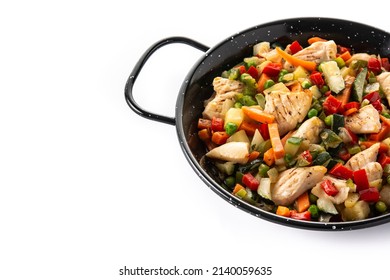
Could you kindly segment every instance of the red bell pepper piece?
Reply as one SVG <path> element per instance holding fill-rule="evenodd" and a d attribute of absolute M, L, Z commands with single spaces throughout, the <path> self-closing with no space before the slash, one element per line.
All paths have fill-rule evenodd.
<path fill-rule="evenodd" d="M 268 124 L 264 123 L 263 122 L 260 126 L 260 132 L 264 140 L 266 140 L 270 139 L 269 131 L 268 128 Z"/>
<path fill-rule="evenodd" d="M 290 48 L 291 53 L 294 54 L 298 52 L 303 49 L 303 48 L 298 41 L 295 40 L 295 41 L 291 43 Z"/>
<path fill-rule="evenodd" d="M 306 151 L 302 152 L 301 157 L 302 155 L 302 158 L 311 164 L 313 162 L 313 158 L 310 152 L 308 151 L 310 150 L 304 150 Z"/>
<path fill-rule="evenodd" d="M 339 158 L 344 161 L 348 161 L 351 157 L 351 155 L 346 148 L 343 148 L 339 151 L 338 156 Z"/>
<path fill-rule="evenodd" d="M 274 77 L 278 76 L 280 71 L 281 71 L 282 67 L 282 65 L 278 63 L 269 63 L 264 67 L 263 72 L 264 73 L 270 77 Z"/>
<path fill-rule="evenodd" d="M 332 95 L 329 95 L 325 100 L 323 104 L 323 107 L 326 115 L 334 114 L 338 112 L 341 108 L 342 102 L 337 99 Z"/>
<path fill-rule="evenodd" d="M 211 129 L 214 131 L 224 131 L 224 120 L 221 118 L 216 117 L 214 116 L 211 121 Z"/>
<path fill-rule="evenodd" d="M 340 163 L 337 163 L 329 172 L 329 174 L 334 176 L 338 178 L 345 179 L 351 179 L 353 176 L 353 171 Z"/>
<path fill-rule="evenodd" d="M 321 73 L 319 72 L 313 72 L 310 76 L 310 80 L 316 85 L 320 88 L 323 86 L 324 86 L 325 82 L 323 78 Z"/>
<path fill-rule="evenodd" d="M 370 187 L 369 184 L 368 177 L 365 169 L 360 169 L 353 172 L 353 179 L 357 187 L 357 191 L 361 191 L 362 190 L 367 189 Z"/>
<path fill-rule="evenodd" d="M 237 67 L 239 69 L 240 73 L 241 74 L 246 73 L 246 67 L 243 65 L 241 65 Z"/>
<path fill-rule="evenodd" d="M 381 64 L 382 66 L 386 71 L 390 71 L 390 66 L 389 59 L 387 58 L 381 58 Z"/>
<path fill-rule="evenodd" d="M 371 203 L 379 201 L 380 197 L 380 194 L 377 188 L 373 187 L 372 187 L 359 191 L 360 197 L 360 199 L 369 203 Z"/>
<path fill-rule="evenodd" d="M 381 64 L 379 60 L 373 57 L 371 57 L 368 61 L 368 66 L 367 64 L 368 70 L 369 70 L 375 73 L 376 75 L 380 73 L 381 71 Z"/>
<path fill-rule="evenodd" d="M 294 219 L 301 220 L 305 220 L 310 221 L 311 219 L 311 215 L 310 211 L 306 210 L 307 211 L 301 212 L 299 213 L 298 211 L 294 210 L 290 210 L 290 217 Z"/>
<path fill-rule="evenodd" d="M 378 100 L 380 100 L 380 96 L 378 92 L 377 91 L 373 91 L 375 92 L 372 92 L 364 96 L 363 99 L 367 99 L 370 103 L 372 103 Z"/>
<path fill-rule="evenodd" d="M 256 191 L 260 183 L 251 173 L 246 173 L 242 178 L 242 183 L 247 186 L 247 187 L 253 191 Z"/>
<path fill-rule="evenodd" d="M 326 180 L 324 180 L 320 185 L 320 186 L 324 191 L 327 195 L 332 196 L 338 195 L 339 191 L 332 182 L 328 179 Z"/>
<path fill-rule="evenodd" d="M 258 71 L 252 64 L 248 69 L 246 73 L 247 73 L 253 77 L 254 79 L 258 79 Z"/>
<path fill-rule="evenodd" d="M 346 111 L 353 108 L 359 109 L 360 107 L 360 103 L 355 101 L 350 102 L 346 103 L 343 107 L 344 110 Z"/>
<path fill-rule="evenodd" d="M 381 164 L 382 168 L 386 167 L 385 166 L 385 165 L 390 164 L 390 157 L 388 156 L 384 153 L 380 153 L 377 161 Z"/>
<path fill-rule="evenodd" d="M 376 100 L 376 101 L 371 103 L 374 108 L 380 113 L 381 113 L 383 109 L 382 104 L 380 100 Z"/>

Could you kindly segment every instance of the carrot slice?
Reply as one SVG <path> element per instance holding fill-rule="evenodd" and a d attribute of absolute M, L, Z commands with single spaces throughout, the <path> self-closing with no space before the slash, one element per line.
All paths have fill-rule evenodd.
<path fill-rule="evenodd" d="M 271 114 L 265 112 L 257 108 L 253 107 L 243 106 L 242 109 L 243 113 L 253 120 L 263 123 L 268 123 L 266 124 L 273 123 L 275 119 L 275 116 Z"/>
<path fill-rule="evenodd" d="M 310 207 L 310 203 L 309 196 L 308 192 L 305 192 L 296 199 L 296 203 L 295 207 L 298 212 L 300 213 L 305 211 Z"/>
<path fill-rule="evenodd" d="M 311 37 L 313 38 L 309 38 L 308 41 L 308 42 L 310 45 L 316 42 L 326 42 L 327 40 L 320 37 Z"/>
<path fill-rule="evenodd" d="M 300 59 L 291 55 L 284 51 L 279 48 L 281 47 L 276 47 L 276 50 L 279 55 L 284 59 L 296 67 L 301 66 L 306 69 L 310 71 L 312 71 L 316 70 L 316 63 L 312 61 L 308 61 Z"/>
<path fill-rule="evenodd" d="M 275 162 L 275 157 L 273 148 L 268 149 L 264 154 L 263 157 L 264 162 L 269 166 L 272 166 Z"/>
<path fill-rule="evenodd" d="M 285 153 L 284 147 L 281 141 L 278 129 L 278 124 L 276 123 L 270 123 L 272 124 L 268 124 L 268 128 L 270 136 L 271 144 L 274 151 L 275 159 L 275 160 L 280 159 L 284 157 Z"/>
<path fill-rule="evenodd" d="M 276 214 L 282 216 L 286 217 L 290 217 L 291 213 L 290 214 L 290 209 L 284 206 L 278 206 L 276 212 Z"/>
<path fill-rule="evenodd" d="M 257 90 L 258 92 L 262 92 L 264 90 L 264 86 L 267 81 L 271 79 L 267 74 L 263 73 L 260 76 L 260 77 L 257 83 Z"/>
<path fill-rule="evenodd" d="M 233 194 L 235 194 L 242 189 L 245 189 L 243 186 L 237 183 L 234 188 L 233 190 Z"/>
<path fill-rule="evenodd" d="M 340 57 L 346 62 L 352 57 L 349 51 L 346 51 L 339 56 Z"/>
<path fill-rule="evenodd" d="M 260 154 L 261 153 L 255 150 L 251 152 L 250 152 L 248 160 L 248 162 L 250 162 L 258 158 Z"/>

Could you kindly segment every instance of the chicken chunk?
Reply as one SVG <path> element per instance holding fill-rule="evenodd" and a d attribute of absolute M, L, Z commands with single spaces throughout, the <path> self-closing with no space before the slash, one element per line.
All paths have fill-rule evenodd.
<path fill-rule="evenodd" d="M 366 171 L 368 177 L 368 181 L 371 182 L 381 179 L 383 174 L 383 169 L 380 163 L 376 162 L 369 162 L 363 167 Z"/>
<path fill-rule="evenodd" d="M 321 181 L 327 171 L 327 169 L 323 166 L 314 166 L 310 167 L 294 168 L 280 172 L 277 183 L 273 186 L 271 195 L 273 200 L 275 204 L 280 205 L 287 206 L 291 204 L 302 194 L 313 187 L 319 182 Z"/>
<path fill-rule="evenodd" d="M 390 72 L 384 72 L 382 73 L 376 77 L 390 105 Z"/>
<path fill-rule="evenodd" d="M 316 42 L 296 53 L 293 55 L 296 57 L 303 60 L 312 61 L 316 62 L 318 64 L 324 61 L 328 61 L 332 60 L 336 58 L 337 49 L 337 45 L 336 44 L 333 40 L 328 40 L 330 41 L 322 41 Z"/>
<path fill-rule="evenodd" d="M 358 153 L 349 159 L 345 165 L 348 168 L 354 171 L 364 168 L 368 163 L 374 162 L 376 161 L 380 145 L 380 143 L 376 143 L 370 147 Z"/>
<path fill-rule="evenodd" d="M 325 128 L 325 124 L 320 118 L 316 117 L 312 117 L 304 122 L 302 124 L 298 129 L 298 130 L 291 135 L 294 137 L 299 137 L 304 139 L 302 140 L 307 140 L 312 144 L 316 144 L 320 142 L 321 140 L 320 136 L 319 136 L 321 131 Z"/>
<path fill-rule="evenodd" d="M 203 117 L 211 120 L 213 116 L 218 117 L 223 117 L 226 112 L 229 108 L 233 106 L 235 99 L 236 94 L 243 91 L 244 86 L 241 82 L 220 77 L 216 77 L 213 81 L 213 85 L 215 93 L 211 98 L 205 101 L 205 108 L 203 112 Z"/>
<path fill-rule="evenodd" d="M 345 127 L 352 131 L 352 132 L 357 134 L 378 133 L 381 128 L 380 117 L 378 112 L 371 104 L 361 108 L 357 113 L 350 115 L 345 118 Z"/>
<path fill-rule="evenodd" d="M 264 111 L 273 115 L 274 115 L 276 120 L 278 124 L 279 130 L 280 135 L 283 135 L 292 130 L 296 128 L 297 124 L 303 121 L 307 114 L 310 108 L 312 100 L 312 96 L 311 92 L 292 92 L 284 93 L 277 91 L 272 91 L 272 92 L 265 94 L 266 103 L 265 106 Z"/>

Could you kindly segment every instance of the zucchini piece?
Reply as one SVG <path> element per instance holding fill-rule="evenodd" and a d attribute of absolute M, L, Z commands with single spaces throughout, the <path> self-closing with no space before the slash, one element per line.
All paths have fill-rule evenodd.
<path fill-rule="evenodd" d="M 298 137 L 290 137 L 286 142 L 284 149 L 286 154 L 290 154 L 291 156 L 295 156 L 297 153 L 300 147 L 303 140 L 302 138 Z"/>
<path fill-rule="evenodd" d="M 323 152 L 319 154 L 318 155 L 315 159 L 314 159 L 312 164 L 315 165 L 321 165 L 326 166 L 329 162 L 331 159 L 331 157 L 329 153 L 327 152 Z"/>
<path fill-rule="evenodd" d="M 262 197 L 266 199 L 271 200 L 271 182 L 270 178 L 261 178 L 260 184 L 257 190 L 257 193 Z"/>
<path fill-rule="evenodd" d="M 367 73 L 368 72 L 367 68 L 363 68 L 359 74 L 357 76 L 353 84 L 352 99 L 361 103 L 362 102 L 364 89 Z"/>
<path fill-rule="evenodd" d="M 331 127 L 332 131 L 333 131 L 338 134 L 339 132 L 339 128 L 344 127 L 345 123 L 344 120 L 344 116 L 339 114 L 333 114 L 333 121 Z"/>

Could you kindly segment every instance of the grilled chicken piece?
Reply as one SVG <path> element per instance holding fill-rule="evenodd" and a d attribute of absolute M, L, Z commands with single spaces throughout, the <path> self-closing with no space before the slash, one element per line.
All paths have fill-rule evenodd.
<path fill-rule="evenodd" d="M 361 108 L 357 113 L 350 115 L 345 118 L 345 127 L 349 129 L 354 133 L 358 134 L 377 133 L 380 131 L 381 127 L 380 119 L 378 111 L 370 104 Z"/>
<path fill-rule="evenodd" d="M 310 167 L 293 168 L 286 170 L 280 173 L 278 179 L 277 183 L 273 186 L 271 195 L 273 200 L 276 205 L 280 205 L 287 206 L 291 204 L 302 194 L 313 187 L 319 182 L 321 181 L 327 171 L 327 169 L 323 166 L 314 166 Z"/>
<path fill-rule="evenodd" d="M 282 59 L 275 49 L 272 49 L 271 51 L 270 43 L 268 42 L 262 42 L 260 43 L 259 43 L 253 47 L 253 53 L 255 56 L 262 57 L 269 61 L 277 63 L 280 63 Z"/>
<path fill-rule="evenodd" d="M 314 195 L 320 198 L 324 198 L 329 199 L 332 203 L 337 205 L 338 204 L 342 203 L 347 199 L 350 188 L 347 185 L 346 180 L 334 178 L 334 177 L 327 175 L 323 177 L 323 180 L 316 185 L 311 191 Z M 327 195 L 321 186 L 321 183 L 326 180 L 330 180 L 333 184 L 338 190 L 339 192 L 335 196 L 331 196 Z"/>
<path fill-rule="evenodd" d="M 294 137 L 299 137 L 304 139 L 302 140 L 307 140 L 312 144 L 316 144 L 320 142 L 321 140 L 320 136 L 319 136 L 321 132 L 325 127 L 324 123 L 320 118 L 316 117 L 312 117 L 304 122 L 302 124 L 298 129 L 298 130 L 291 135 Z"/>
<path fill-rule="evenodd" d="M 376 161 L 380 145 L 380 143 L 376 143 L 370 147 L 358 153 L 349 159 L 345 165 L 348 168 L 354 171 L 364 168 L 368 163 Z"/>
<path fill-rule="evenodd" d="M 296 57 L 303 60 L 312 61 L 316 62 L 318 64 L 324 61 L 327 61 L 332 60 L 336 58 L 337 48 L 337 46 L 333 40 L 328 40 L 330 41 L 326 41 L 322 42 L 323 41 L 316 42 L 296 53 L 293 55 Z"/>
<path fill-rule="evenodd" d="M 265 106 L 264 111 L 273 115 L 274 115 L 278 124 L 279 130 L 280 135 L 283 135 L 292 130 L 296 128 L 297 124 L 303 121 L 307 114 L 310 108 L 312 100 L 312 93 L 300 91 L 301 92 L 293 92 L 283 93 L 278 91 L 274 91 L 269 93 L 265 94 L 265 98 L 266 102 Z"/>
<path fill-rule="evenodd" d="M 366 171 L 368 177 L 368 181 L 371 182 L 381 179 L 383 174 L 383 169 L 380 163 L 376 162 L 369 162 L 363 167 Z"/>
<path fill-rule="evenodd" d="M 376 77 L 380 85 L 383 90 L 388 101 L 390 104 L 390 72 L 384 72 L 382 73 Z"/>
<path fill-rule="evenodd" d="M 242 92 L 244 86 L 241 82 L 220 77 L 216 77 L 213 81 L 213 85 L 215 93 L 211 98 L 205 101 L 205 108 L 203 112 L 203 117 L 211 120 L 213 116 L 218 117 L 223 117 L 227 110 L 232 107 L 235 101 L 234 98 L 237 93 Z"/>

